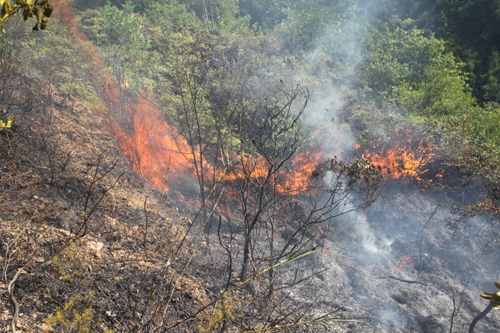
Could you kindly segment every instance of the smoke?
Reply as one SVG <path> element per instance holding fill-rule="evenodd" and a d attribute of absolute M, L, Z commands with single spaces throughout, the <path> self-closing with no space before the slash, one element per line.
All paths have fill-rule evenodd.
<path fill-rule="evenodd" d="M 395 331 L 398 331 L 407 327 L 409 320 L 400 310 L 393 306 L 389 306 L 381 311 L 378 316 L 377 320 L 382 326 Z"/>
<path fill-rule="evenodd" d="M 333 266 L 332 273 L 324 284 L 331 288 L 330 292 L 337 303 L 349 303 L 355 314 L 368 314 L 373 327 L 357 326 L 363 332 L 448 331 L 453 310 L 455 319 L 462 322 L 462 329 L 466 329 L 476 314 L 484 310 L 485 304 L 477 295 L 497 278 L 498 248 L 490 240 L 495 228 L 483 219 L 477 219 L 467 228 L 459 227 L 460 233 L 450 230 L 448 221 L 453 218 L 453 206 L 460 204 L 447 188 L 425 189 L 420 185 L 410 181 L 389 181 L 381 197 L 369 211 L 349 213 L 331 222 L 331 232 L 327 235 L 328 241 L 326 245 L 344 259 L 333 256 L 328 258 Z M 379 1 L 365 1 L 348 10 L 317 36 L 313 49 L 305 57 L 308 62 L 303 72 L 297 74 L 297 80 L 308 87 L 311 92 L 310 102 L 304 114 L 305 127 L 314 138 L 318 138 L 325 158 L 339 157 L 346 158 L 353 153 L 356 142 L 355 135 L 345 123 L 338 120 L 342 110 L 354 97 L 360 75 L 360 65 L 368 56 L 362 45 L 369 26 L 380 12 L 361 9 L 366 8 L 381 8 Z M 436 204 L 435 197 L 441 197 L 442 205 L 436 214 L 428 221 Z M 477 189 L 471 194 L 460 188 L 463 197 L 477 195 Z M 492 249 L 488 258 L 483 254 L 489 245 Z M 342 288 L 334 281 L 343 276 Z M 491 325 L 495 325 L 494 320 L 482 319 Z M 490 287 L 488 291 L 498 291 Z"/>
<path fill-rule="evenodd" d="M 380 256 L 386 256 L 391 254 L 391 246 L 393 243 L 393 239 L 379 232 L 375 232 L 371 227 L 366 215 L 366 214 L 362 213 L 357 213 L 357 215 L 353 225 L 355 229 L 356 234 L 362 245 L 365 252 L 371 253 Z"/>
<path fill-rule="evenodd" d="M 338 117 L 338 113 L 345 101 L 342 95 L 334 85 L 326 85 L 316 88 L 311 94 L 310 101 L 303 116 L 303 120 L 306 128 L 312 133 L 312 138 L 320 147 L 325 159 L 333 158 L 334 156 L 341 157 L 347 156 L 353 149 L 355 142 L 354 137 L 348 128 L 339 124 Z"/>
<path fill-rule="evenodd" d="M 371 22 L 378 14 L 378 1 L 361 1 L 354 5 L 346 6 L 334 5 L 332 12 L 339 11 L 332 16 L 337 15 L 323 31 L 316 32 L 316 38 L 310 51 L 306 52 L 304 56 L 306 64 L 303 70 L 295 74 L 294 80 L 308 87 L 311 94 L 310 102 L 304 115 L 305 128 L 312 128 L 316 138 L 321 136 L 321 147 L 326 158 L 341 157 L 349 157 L 354 149 L 356 138 L 343 118 L 341 122 L 339 118 L 342 108 L 352 100 L 354 88 L 358 83 L 360 64 L 366 59 L 368 55 L 363 46 L 363 40 L 367 34 Z"/>
<path fill-rule="evenodd" d="M 468 304 L 462 308 L 463 319 L 466 323 L 483 305 L 477 295 L 481 292 L 480 288 L 492 283 L 496 277 L 488 270 L 498 264 L 494 253 L 486 260 L 480 256 L 489 243 L 478 246 L 471 244 L 470 232 L 474 232 L 476 239 L 485 239 L 480 236 L 495 229 L 482 227 L 487 221 L 478 219 L 472 228 L 464 230 L 459 241 L 443 222 L 451 215 L 448 211 L 456 202 L 449 197 L 445 206 L 424 231 L 424 226 L 435 204 L 430 194 L 423 193 L 418 185 L 395 181 L 388 185 L 383 194 L 370 211 L 350 213 L 332 222 L 328 245 L 340 256 L 328 257 L 336 273 L 324 278 L 336 303 L 349 304 L 355 314 L 369 314 L 369 321 L 375 323 L 373 329 L 360 325 L 360 332 L 407 332 L 410 327 L 423 326 L 417 319 L 435 316 L 440 323 L 448 323 L 453 307 L 449 294 L 451 289 L 454 293 L 462 293 Z M 351 100 L 359 75 L 359 66 L 367 56 L 363 46 L 363 39 L 371 21 L 379 14 L 372 8 L 378 8 L 379 1 L 366 1 L 346 10 L 323 31 L 318 33 L 312 49 L 305 57 L 307 64 L 302 72 L 295 73 L 297 82 L 310 88 L 310 102 L 303 115 L 305 132 L 310 134 L 310 139 L 320 145 L 324 158 L 340 157 L 347 158 L 353 151 L 356 140 L 348 125 L 339 120 L 342 108 Z M 155 152 L 151 152 L 148 146 L 133 152 L 143 161 L 150 157 L 155 161 L 152 165 L 161 166 L 160 177 L 155 182 L 159 188 L 164 182 L 164 177 L 170 162 L 164 158 L 160 164 Z M 467 277 L 474 269 L 478 272 L 466 288 Z M 144 164 L 136 164 L 137 173 L 145 173 Z M 173 148 L 174 144 L 162 146 L 162 152 Z M 161 137 L 168 138 L 169 128 L 165 128 Z M 191 181 L 192 192 L 196 194 L 195 183 Z M 342 278 L 342 288 L 335 280 Z M 387 279 L 388 275 L 401 280 Z M 399 258 L 409 258 L 403 262 Z"/>

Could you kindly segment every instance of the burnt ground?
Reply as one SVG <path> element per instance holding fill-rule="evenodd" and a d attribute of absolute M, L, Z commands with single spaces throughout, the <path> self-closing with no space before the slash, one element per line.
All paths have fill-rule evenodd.
<path fill-rule="evenodd" d="M 207 303 L 206 293 L 198 283 L 175 271 L 176 261 L 172 261 L 168 271 L 164 271 L 166 257 L 173 249 L 173 242 L 181 236 L 179 227 L 187 223 L 187 218 L 180 212 L 185 209 L 182 202 L 175 203 L 166 196 L 160 205 L 160 193 L 150 189 L 142 178 L 134 174 L 100 116 L 58 88 L 50 85 L 46 82 L 3 71 L 4 87 L 10 87 L 10 98 L 1 105 L 17 120 L 11 129 L 0 131 L 0 260 L 2 264 L 2 275 L 0 287 L 0 328 L 9 332 L 13 310 L 6 287 L 19 269 L 23 268 L 15 284 L 15 296 L 19 305 L 18 332 L 49 332 L 53 331 L 43 320 L 77 296 L 74 307 L 80 314 L 92 306 L 94 321 L 87 326 L 93 331 L 100 331 L 104 326 L 119 332 L 127 332 L 145 325 L 148 310 L 146 303 L 156 285 L 156 292 L 168 293 L 171 306 L 164 316 L 174 321 L 196 310 L 196 304 Z M 74 320 L 70 307 L 63 315 L 66 319 Z M 169 283 L 159 282 L 163 272 Z M 185 250 L 182 255 L 189 256 L 191 251 Z"/>
<path fill-rule="evenodd" d="M 473 319 L 486 309 L 490 302 L 479 297 L 481 291 L 498 292 L 492 283 L 498 279 L 498 244 L 495 240 L 497 225 L 477 216 L 461 228 L 451 228 L 450 223 L 455 220 L 450 211 L 457 202 L 454 198 L 446 198 L 441 191 L 433 192 L 399 182 L 388 182 L 382 195 L 369 209 L 340 216 L 322 228 L 322 250 L 310 257 L 304 258 L 298 266 L 281 272 L 283 278 L 288 272 L 305 271 L 304 276 L 314 272 L 314 276 L 306 285 L 287 292 L 288 301 L 306 307 L 314 303 L 314 309 L 308 318 L 321 316 L 336 309 L 343 308 L 339 313 L 343 318 L 333 326 L 337 332 L 468 332 Z M 500 329 L 498 313 L 491 311 L 477 323 L 473 332 L 491 332 Z M 214 262 L 224 260 L 225 254 L 214 246 Z M 464 196 L 475 194 L 478 188 L 473 188 L 470 193 L 464 188 Z"/>
<path fill-rule="evenodd" d="M 327 243 L 331 256 L 322 258 L 322 262 L 327 262 L 332 266 L 331 273 L 324 278 L 325 289 L 333 291 L 335 303 L 348 304 L 359 317 L 369 317 L 368 325 L 352 324 L 347 332 L 468 332 L 473 319 L 486 308 L 489 302 L 478 297 L 482 291 L 496 292 L 492 282 L 498 279 L 498 250 L 492 231 L 498 227 L 480 218 L 470 222 L 469 227 L 459 230 L 450 228 L 449 223 L 454 220 L 449 208 L 458 202 L 445 198 L 442 193 L 430 193 L 398 183 L 386 184 L 386 188 L 373 207 L 364 212 L 357 212 L 334 222 L 332 228 L 337 232 Z M 493 311 L 477 323 L 474 332 L 491 332 L 500 328 L 498 315 Z M 465 195 L 472 195 L 465 190 Z"/>
<path fill-rule="evenodd" d="M 43 81 L 12 74 L 8 83 L 13 89 L 8 105 L 2 104 L 16 120 L 14 128 L 0 132 L 0 228 L 2 273 L 0 288 L 0 326 L 8 332 L 14 310 L 5 288 L 19 269 L 23 268 L 15 284 L 15 296 L 19 304 L 18 332 L 41 332 L 62 331 L 62 325 L 50 327 L 44 320 L 74 299 L 74 307 L 60 312 L 60 317 L 74 322 L 73 308 L 80 314 L 92 307 L 91 331 L 102 331 L 104 326 L 117 332 L 145 332 L 170 326 L 196 312 L 200 307 L 221 294 L 228 274 L 226 252 L 217 245 L 216 227 L 211 230 L 209 252 L 205 238 L 196 224 L 196 199 L 173 188 L 162 199 L 160 192 L 150 188 L 143 179 L 134 173 L 107 129 L 102 116 L 86 107 L 65 92 Z M 259 300 L 254 290 L 246 290 L 234 295 L 233 306 L 250 321 L 263 319 L 258 313 L 276 305 L 309 305 L 313 299 L 316 305 L 310 316 L 325 314 L 334 309 L 345 308 L 340 313 L 346 321 L 329 324 L 338 332 L 449 332 L 453 320 L 453 332 L 468 332 L 470 323 L 488 304 L 477 296 L 482 291 L 491 291 L 496 278 L 497 246 L 490 237 L 495 227 L 478 218 L 466 228 L 449 228 L 450 208 L 456 201 L 438 193 L 425 193 L 420 189 L 396 183 L 389 185 L 374 206 L 366 211 L 345 215 L 322 227 L 323 250 L 302 260 L 278 274 L 314 274 L 301 288 L 287 289 L 272 299 Z M 217 310 L 211 308 L 170 331 L 197 331 L 200 324 L 208 327 Z M 492 311 L 476 325 L 475 332 L 489 332 L 499 328 L 498 316 Z M 232 326 L 231 332 L 243 331 L 243 324 Z M 440 200 L 441 204 L 427 225 L 427 220 Z M 321 326 L 318 331 L 327 331 L 329 327 Z"/>

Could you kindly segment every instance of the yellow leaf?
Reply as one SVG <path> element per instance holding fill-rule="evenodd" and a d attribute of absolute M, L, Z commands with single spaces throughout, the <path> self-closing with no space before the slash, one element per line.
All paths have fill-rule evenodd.
<path fill-rule="evenodd" d="M 39 21 L 37 22 L 41 24 L 44 17 L 44 14 L 41 9 L 40 9 L 36 7 L 33 10 L 38 20 Z"/>
<path fill-rule="evenodd" d="M 10 128 L 13 123 L 15 123 L 14 117 L 10 116 L 9 118 L 8 116 L 8 120 L 6 124 L 3 120 L 0 120 L 0 130 L 6 128 Z"/>
<path fill-rule="evenodd" d="M 8 117 L 8 121 L 6 125 L 6 128 L 10 128 L 12 124 L 16 123 L 15 122 L 15 121 L 14 117 L 10 116 Z"/>

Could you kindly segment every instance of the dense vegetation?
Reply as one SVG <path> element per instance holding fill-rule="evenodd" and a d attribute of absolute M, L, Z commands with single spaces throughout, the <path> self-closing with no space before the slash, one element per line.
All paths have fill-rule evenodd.
<path fill-rule="evenodd" d="M 179 112 L 180 96 L 190 75 L 203 73 L 203 79 L 195 83 L 201 90 L 196 92 L 203 108 L 205 129 L 222 117 L 218 111 L 229 108 L 222 95 L 228 85 L 245 82 L 244 100 L 265 99 L 265 92 L 277 88 L 281 82 L 306 86 L 314 96 L 339 95 L 345 106 L 338 112 L 337 119 L 357 134 L 359 144 L 369 142 L 378 130 L 387 133 L 406 126 L 415 130 L 434 127 L 434 134 L 440 138 L 443 148 L 453 153 L 458 165 L 468 168 L 483 179 L 494 202 L 498 204 L 498 146 L 500 110 L 497 104 L 500 92 L 496 27 L 500 10 L 496 1 L 418 1 L 407 4 L 397 1 L 384 2 L 368 1 L 319 1 L 307 2 L 284 0 L 270 2 L 254 0 L 180 1 L 112 1 L 105 5 L 99 1 L 76 1 L 72 5 L 80 12 L 78 27 L 98 50 L 108 70 L 119 83 L 128 87 L 128 93 L 149 95 L 168 116 L 185 137 Z M 83 47 L 54 22 L 48 32 L 35 38 L 16 33 L 16 43 L 10 37 L 2 40 L 12 56 L 21 59 L 26 71 L 58 80 L 69 90 L 92 105 L 99 104 L 99 80 L 93 80 L 92 57 L 80 51 Z M 29 56 L 35 47 L 40 57 L 47 57 L 42 63 Z M 67 59 L 65 64 L 58 64 L 56 59 Z M 368 125 L 381 123 L 383 128 Z"/>

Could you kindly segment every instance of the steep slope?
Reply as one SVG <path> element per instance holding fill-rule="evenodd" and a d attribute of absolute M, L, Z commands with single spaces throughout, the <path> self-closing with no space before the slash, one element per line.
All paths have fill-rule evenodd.
<path fill-rule="evenodd" d="M 105 327 L 118 331 L 126 331 L 145 324 L 141 321 L 148 311 L 145 305 L 155 285 L 162 293 L 166 291 L 177 301 L 166 311 L 170 321 L 193 309 L 196 303 L 206 302 L 207 298 L 204 290 L 195 282 L 178 274 L 171 268 L 167 273 L 169 284 L 158 286 L 159 277 L 173 243 L 182 233 L 175 234 L 181 222 L 188 221 L 178 213 L 182 206 L 174 206 L 166 196 L 159 207 L 160 194 L 151 190 L 142 179 L 133 173 L 99 114 L 85 107 L 67 93 L 45 81 L 19 75 L 3 62 L 0 77 L 2 96 L 1 107 L 7 110 L 7 115 L 15 117 L 16 123 L 12 128 L 0 132 L 0 225 L 2 280 L 0 301 L 4 310 L 0 315 L 0 325 L 8 331 L 15 309 L 6 289 L 18 271 L 23 268 L 14 284 L 13 295 L 19 306 L 17 326 L 22 332 L 53 331 L 43 320 L 60 308 L 61 317 L 75 323 L 73 311 L 67 304 L 72 300 L 78 313 L 83 314 L 91 306 L 94 314 L 83 321 L 92 331 L 102 331 Z"/>

